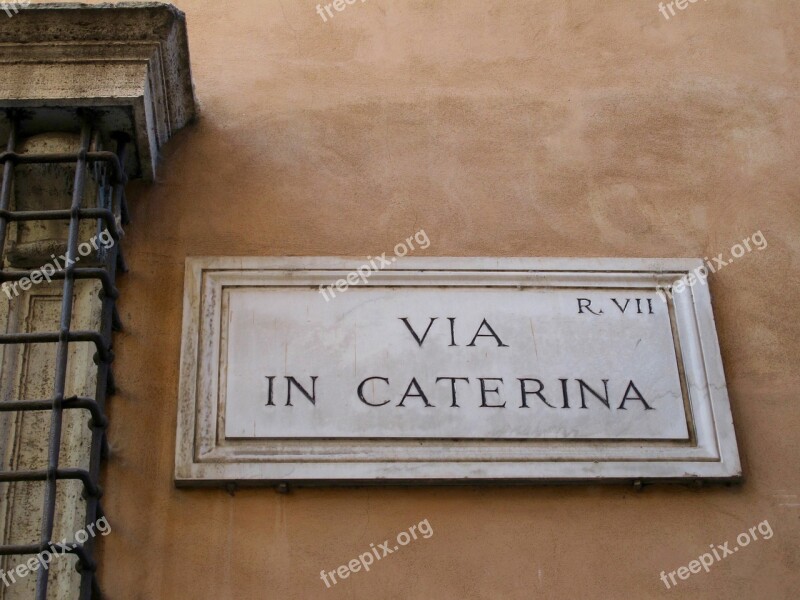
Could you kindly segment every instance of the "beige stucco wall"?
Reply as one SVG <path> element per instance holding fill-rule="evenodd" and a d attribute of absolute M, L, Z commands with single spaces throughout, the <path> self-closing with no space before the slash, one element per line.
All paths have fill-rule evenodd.
<path fill-rule="evenodd" d="M 696 2 L 666 21 L 654 0 L 365 0 L 322 22 L 312 0 L 178 1 L 187 14 L 200 121 L 168 144 L 158 184 L 130 186 L 133 222 L 126 243 L 131 272 L 120 281 L 125 332 L 116 338 L 118 394 L 111 403 L 113 457 L 105 469 L 103 504 L 114 528 L 100 551 L 103 587 L 115 599 L 379 598 L 383 599 L 664 598 L 795 598 L 799 591 L 800 471 L 798 446 L 800 201 L 798 74 L 800 2 L 756 0 Z M 711 290 L 746 479 L 740 487 L 700 489 L 658 486 L 639 492 L 620 486 L 303 489 L 282 496 L 270 490 L 177 490 L 172 486 L 184 258 L 193 255 L 373 255 L 387 250 L 422 227 L 432 240 L 428 255 L 712 257 L 760 229 L 770 245 L 737 260 L 712 277 Z M 327 590 L 318 572 L 336 567 L 426 518 L 435 533 Z M 766 519 L 775 536 L 756 542 L 667 591 L 659 577 Z"/>

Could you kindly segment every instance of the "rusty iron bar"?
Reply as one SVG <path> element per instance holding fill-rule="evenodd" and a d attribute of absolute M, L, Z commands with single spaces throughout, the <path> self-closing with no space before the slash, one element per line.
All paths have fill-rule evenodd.
<path fill-rule="evenodd" d="M 79 480 L 83 483 L 87 495 L 94 495 L 99 497 L 102 494 L 99 485 L 92 481 L 88 470 L 74 467 L 68 468 L 58 468 L 52 469 L 0 472 L 0 482 L 4 482 L 25 481 L 30 482 L 56 480 Z"/>
<path fill-rule="evenodd" d="M 73 396 L 69 398 L 65 398 L 63 407 L 66 409 L 86 409 L 91 415 L 92 419 L 89 424 L 90 427 L 98 426 L 104 428 L 108 426 L 108 420 L 95 400 L 91 398 Z M 52 406 L 52 399 L 48 400 L 29 400 L 0 402 L 0 412 L 39 411 L 51 410 Z"/>
<path fill-rule="evenodd" d="M 68 163 L 75 162 L 77 154 L 71 153 L 31 154 L 19 154 L 8 149 L 7 151 L 0 153 L 0 163 L 26 164 L 59 163 Z M 82 146 L 78 154 L 82 160 L 90 163 L 99 162 L 104 162 L 110 165 L 114 171 L 115 177 L 115 183 L 127 183 L 127 177 L 119 160 L 117 155 L 113 152 L 107 151 L 89 151 L 89 145 Z"/>
<path fill-rule="evenodd" d="M 104 290 L 101 294 L 102 305 L 100 323 L 102 337 L 110 343 L 115 329 L 122 328 L 116 308 L 117 294 L 106 294 Z M 107 452 L 107 433 L 105 427 L 97 426 L 92 428 L 92 447 L 101 450 L 90 455 L 89 475 L 95 481 L 99 480 L 101 463 Z M 104 411 L 107 395 L 115 393 L 115 385 L 110 361 L 103 361 L 98 364 L 97 381 L 95 395 L 98 404 Z M 125 268 L 119 244 L 114 244 L 106 258 L 106 269 L 111 280 L 115 280 L 118 264 Z M 89 598 L 92 593 L 99 593 L 99 587 L 94 572 L 82 571 L 80 598 Z M 87 526 L 96 522 L 102 512 L 99 503 L 99 496 L 88 496 L 85 521 Z M 112 211 L 115 199 L 124 206 L 124 182 L 118 181 L 112 188 Z M 124 164 L 128 147 L 127 138 L 117 139 L 117 155 L 120 164 Z M 90 556 L 93 556 L 95 537 L 90 537 L 86 543 L 86 548 Z"/>
<path fill-rule="evenodd" d="M 89 279 L 96 279 L 100 281 L 105 294 L 115 298 L 118 297 L 118 292 L 114 285 L 113 281 L 108 272 L 104 268 L 88 267 L 74 269 L 72 275 L 76 280 Z M 18 281 L 25 278 L 30 279 L 33 274 L 40 271 L 33 270 L 19 271 L 12 271 L 0 270 L 0 283 L 8 281 Z M 52 280 L 61 280 L 66 278 L 66 274 L 65 270 L 60 270 L 48 276 Z M 8 292 L 5 292 L 7 296 L 11 297 Z"/>
<path fill-rule="evenodd" d="M 40 481 L 45 484 L 40 540 L 37 544 L 15 545 L 0 545 L 0 556 L 35 555 L 57 544 L 52 539 L 55 519 L 57 481 L 78 480 L 83 483 L 86 506 L 85 521 L 87 527 L 105 515 L 99 502 L 102 492 L 99 484 L 101 462 L 108 454 L 106 398 L 114 392 L 112 334 L 122 328 L 116 306 L 118 292 L 115 286 L 116 272 L 127 270 L 119 243 L 122 235 L 117 226 L 114 209 L 119 208 L 123 225 L 129 222 L 124 186 L 128 179 L 124 169 L 129 138 L 124 135 L 115 136 L 117 146 L 114 152 L 90 151 L 93 129 L 90 115 L 82 114 L 81 147 L 76 153 L 17 154 L 21 115 L 12 109 L 6 112 L 11 125 L 5 151 L 0 153 L 3 177 L 0 187 L 0 283 L 21 280 L 35 271 L 3 270 L 8 225 L 13 222 L 64 220 L 69 222 L 66 257 L 68 261 L 63 270 L 51 275 L 50 280 L 64 280 L 59 328 L 56 332 L 0 334 L 0 345 L 56 343 L 56 368 L 53 398 L 45 400 L 23 400 L 0 402 L 0 412 L 51 411 L 47 469 L 0 472 L 0 482 Z M 75 176 L 70 209 L 52 210 L 16 211 L 10 208 L 14 171 L 16 164 L 75 163 Z M 91 443 L 88 469 L 59 467 L 63 410 L 86 409 L 90 414 Z M 97 378 L 94 398 L 65 397 L 69 345 L 80 342 L 94 343 L 96 350 Z M 99 331 L 71 331 L 71 324 L 76 280 L 95 279 L 101 283 L 101 316 Z M 89 219 L 104 223 L 114 242 L 103 257 L 103 267 L 76 267 L 80 221 Z M 69 541 L 67 552 L 77 556 L 76 568 L 81 574 L 79 600 L 95 600 L 102 597 L 96 574 L 94 555 L 95 538 L 91 536 L 85 544 Z M 89 165 L 98 162 L 110 165 L 112 173 L 104 170 L 98 184 L 101 189 L 111 188 L 111 209 L 81 207 Z M 37 574 L 35 599 L 47 600 L 48 570 L 42 569 Z"/>
<path fill-rule="evenodd" d="M 102 335 L 96 331 L 78 331 L 72 332 L 67 328 L 57 333 L 53 332 L 28 333 L 18 334 L 4 334 L 0 335 L 0 344 L 37 343 L 54 343 L 59 344 L 73 342 L 93 342 L 97 350 L 98 360 L 105 362 L 111 362 L 113 359 L 113 354 L 110 348 L 106 343 Z M 63 399 L 58 402 L 64 402 Z"/>
<path fill-rule="evenodd" d="M 41 542 L 52 539 L 54 531 L 57 495 L 57 474 L 61 448 L 63 417 L 63 402 L 65 395 L 69 347 L 75 289 L 74 262 L 78 255 L 79 220 L 71 216 L 69 222 L 66 259 L 67 264 L 63 287 L 60 324 L 56 352 L 56 367 L 53 402 L 51 413 L 47 476 L 42 511 Z M 87 161 L 86 157 L 92 140 L 92 128 L 89 120 L 82 120 L 80 149 L 76 163 L 71 209 L 75 213 L 81 208 L 86 182 Z M 49 583 L 49 570 L 40 569 L 37 573 L 36 600 L 47 600 L 47 591 Z M 102 344 L 97 344 L 99 353 Z"/>
<path fill-rule="evenodd" d="M 73 217 L 72 211 L 65 209 L 60 210 L 20 211 L 12 211 L 0 210 L 0 214 L 10 222 L 26 221 L 68 220 Z M 116 243 L 119 241 L 119 234 L 116 228 L 116 220 L 112 211 L 108 209 L 96 208 L 82 208 L 78 210 L 77 218 L 82 219 L 103 220 L 109 233 Z"/>

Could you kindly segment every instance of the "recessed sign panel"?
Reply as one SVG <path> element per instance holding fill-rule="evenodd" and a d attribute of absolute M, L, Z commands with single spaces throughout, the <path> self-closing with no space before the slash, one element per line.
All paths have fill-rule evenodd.
<path fill-rule="evenodd" d="M 739 464 L 707 288 L 702 281 L 673 295 L 673 284 L 701 262 L 684 260 L 516 259 L 404 259 L 385 269 L 355 278 L 362 261 L 336 258 L 256 259 L 192 259 L 188 261 L 177 465 L 178 482 L 236 480 L 327 482 L 399 480 L 529 480 L 714 477 L 731 479 L 739 475 Z"/>

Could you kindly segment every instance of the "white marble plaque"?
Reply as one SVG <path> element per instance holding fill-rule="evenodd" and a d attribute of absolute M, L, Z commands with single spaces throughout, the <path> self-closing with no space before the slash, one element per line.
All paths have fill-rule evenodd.
<path fill-rule="evenodd" d="M 365 261 L 341 258 L 198 258 L 187 262 L 176 476 L 178 483 L 227 481 L 302 482 L 401 481 L 737 478 L 740 468 L 708 291 L 703 281 L 672 295 L 671 284 L 702 263 L 696 260 L 407 258 L 359 277 L 352 276 Z"/>

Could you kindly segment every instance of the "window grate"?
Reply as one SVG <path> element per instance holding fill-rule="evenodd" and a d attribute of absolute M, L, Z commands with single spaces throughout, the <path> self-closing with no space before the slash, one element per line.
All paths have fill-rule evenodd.
<path fill-rule="evenodd" d="M 0 345 L 56 344 L 56 354 L 53 396 L 48 399 L 24 399 L 0 402 L 0 412 L 49 411 L 50 419 L 46 469 L 0 471 L 0 482 L 7 483 L 36 481 L 45 483 L 39 543 L 0 546 L 0 556 L 35 555 L 57 544 L 53 539 L 57 500 L 57 481 L 78 480 L 82 482 L 85 505 L 85 523 L 87 527 L 103 517 L 99 479 L 101 461 L 108 455 L 105 408 L 106 398 L 114 393 L 112 333 L 122 328 L 115 304 L 118 294 L 115 284 L 116 272 L 126 270 L 119 243 L 121 235 L 114 209 L 118 209 L 123 224 L 127 224 L 127 212 L 124 188 L 127 179 L 124 169 L 128 135 L 111 135 L 116 144 L 115 152 L 91 151 L 93 138 L 99 133 L 91 113 L 83 111 L 79 114 L 81 123 L 80 146 L 76 153 L 18 154 L 19 134 L 23 114 L 12 109 L 6 113 L 10 124 L 6 148 L 0 155 L 3 175 L 0 191 L 0 284 L 29 277 L 34 271 L 6 269 L 6 239 L 10 223 L 57 220 L 69 221 L 66 248 L 67 264 L 51 278 L 63 281 L 58 329 L 52 332 L 1 334 Z M 10 208 L 15 167 L 21 164 L 50 164 L 74 162 L 75 168 L 70 209 L 17 211 Z M 88 468 L 62 468 L 60 462 L 63 417 L 66 410 L 87 410 L 90 416 L 91 441 Z M 96 350 L 94 357 L 97 373 L 94 397 L 66 397 L 67 372 L 70 344 L 91 342 Z M 100 285 L 100 326 L 98 331 L 72 331 L 76 280 L 96 280 Z M 80 223 L 89 219 L 103 225 L 115 242 L 104 252 L 97 251 L 102 266 L 77 267 Z M 94 535 L 84 543 L 69 541 L 69 552 L 77 556 L 77 567 L 80 572 L 80 600 L 101 597 L 96 575 L 96 563 L 94 559 Z M 82 207 L 90 167 L 98 186 L 98 208 Z M 47 599 L 49 569 L 40 568 L 36 574 L 36 600 Z"/>

